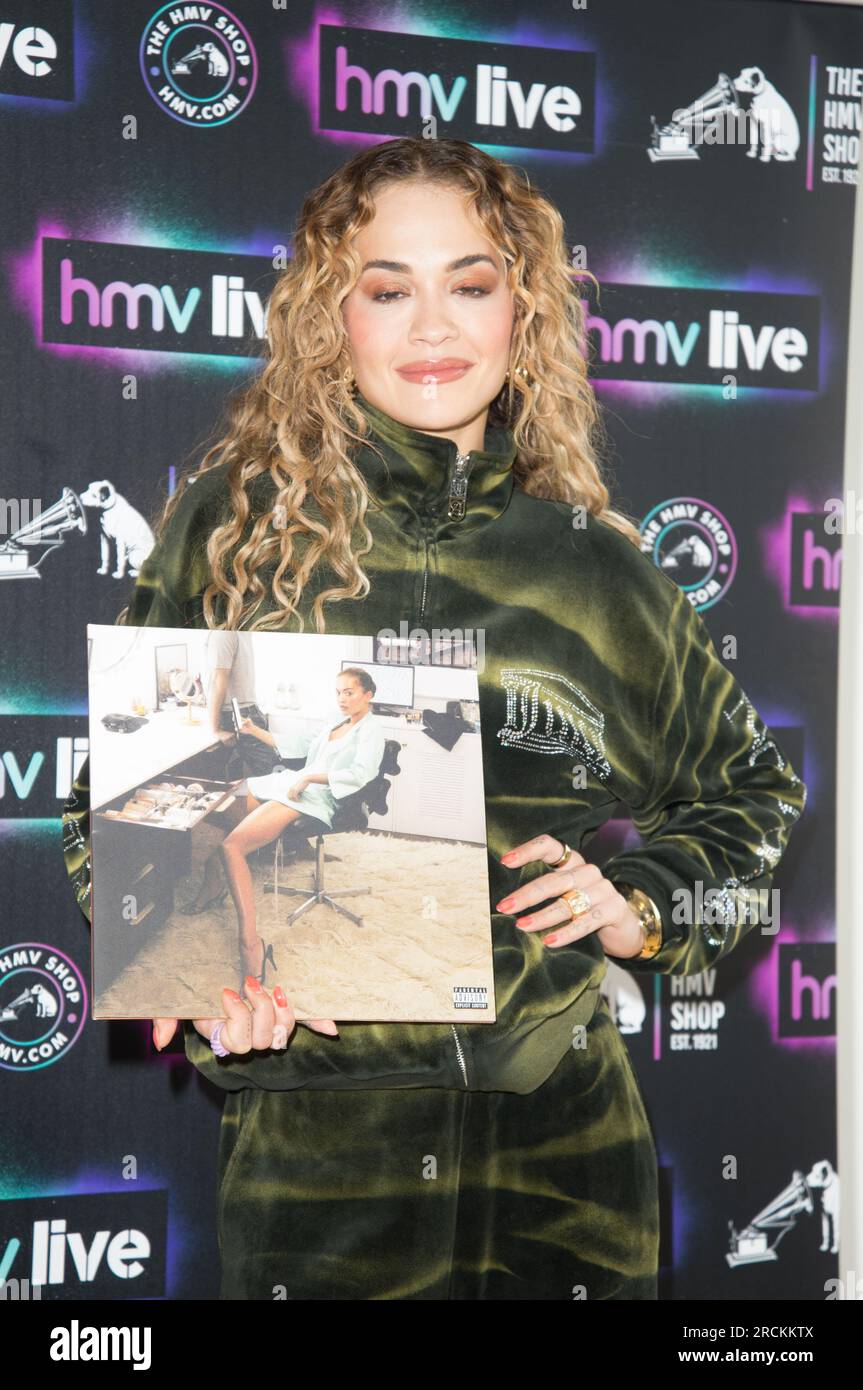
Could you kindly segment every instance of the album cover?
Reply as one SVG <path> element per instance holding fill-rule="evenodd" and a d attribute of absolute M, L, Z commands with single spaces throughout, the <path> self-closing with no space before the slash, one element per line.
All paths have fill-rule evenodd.
<path fill-rule="evenodd" d="M 495 1012 L 484 795 L 477 673 L 444 644 L 378 643 L 374 637 L 90 625 L 88 631 L 92 886 L 92 1018 L 220 1017 L 222 988 L 241 990 L 246 975 L 263 975 L 265 988 L 281 984 L 300 1020 L 492 1023 Z"/>

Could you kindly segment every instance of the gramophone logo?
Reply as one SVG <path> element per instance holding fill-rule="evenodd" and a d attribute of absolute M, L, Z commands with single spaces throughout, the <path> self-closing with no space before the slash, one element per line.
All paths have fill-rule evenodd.
<path fill-rule="evenodd" d="M 50 553 L 65 543 L 65 538 L 87 534 L 87 509 L 99 517 L 101 563 L 95 573 L 117 579 L 135 576 L 155 543 L 154 535 L 145 519 L 114 486 L 109 480 L 96 480 L 80 496 L 65 486 L 59 500 L 43 511 L 38 509 L 11 532 L 0 544 L 0 580 L 42 578 L 41 565 Z M 6 515 L 11 511 L 7 502 Z"/>
<path fill-rule="evenodd" d="M 641 527 L 642 538 L 641 549 L 683 589 L 695 609 L 700 612 L 714 605 L 728 592 L 736 572 L 738 555 L 736 538 L 726 518 L 708 502 L 690 497 L 676 497 L 657 504 L 646 516 Z"/>
<path fill-rule="evenodd" d="M 0 948 L 0 1068 L 16 1071 L 34 1071 L 59 1061 L 79 1038 L 86 1018 L 87 991 L 83 976 L 71 958 L 61 951 L 44 943 L 26 942 Z"/>
<path fill-rule="evenodd" d="M 840 1190 L 839 1176 L 827 1159 L 815 1163 L 806 1177 L 801 1171 L 795 1171 L 790 1182 L 739 1232 L 729 1220 L 730 1250 L 726 1252 L 727 1263 L 732 1268 L 778 1260 L 778 1246 L 783 1237 L 797 1225 L 801 1218 L 812 1217 L 817 1210 L 820 1218 L 820 1239 L 819 1252 L 836 1255 L 839 1251 Z"/>
<path fill-rule="evenodd" d="M 765 163 L 795 161 L 800 142 L 799 126 L 793 108 L 759 66 L 742 68 L 735 80 L 720 72 L 715 84 L 688 106 L 676 109 L 669 123 L 659 128 L 653 115 L 651 144 L 647 152 L 653 163 L 699 159 L 701 149 L 720 145 L 736 145 L 745 150 L 746 157 Z"/>
<path fill-rule="evenodd" d="M 40 510 L 16 527 L 9 537 L 0 541 L 0 579 L 41 578 L 40 566 L 49 553 L 63 544 L 63 536 L 74 531 L 84 534 L 87 528 L 83 505 L 72 489 L 64 486 L 60 499 L 44 511 Z"/>
<path fill-rule="evenodd" d="M 182 123 L 198 127 L 223 125 L 234 119 L 246 109 L 255 91 L 258 68 L 256 52 L 249 33 L 232 12 L 218 4 L 169 4 L 163 6 L 147 23 L 140 43 L 140 62 L 142 75 L 150 93 L 163 111 Z"/>

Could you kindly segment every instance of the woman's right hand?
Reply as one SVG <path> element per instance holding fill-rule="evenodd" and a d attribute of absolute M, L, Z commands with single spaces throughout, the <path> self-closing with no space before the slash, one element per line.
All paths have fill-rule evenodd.
<path fill-rule="evenodd" d="M 253 736 L 266 745 L 272 747 L 276 745 L 273 737 L 268 731 L 257 724 L 250 717 L 246 716 L 240 721 L 239 732 Z"/>
<path fill-rule="evenodd" d="M 221 1043 L 232 1053 L 244 1054 L 253 1049 L 264 1050 L 271 1046 L 274 1028 L 280 1025 L 284 1026 L 289 1040 L 297 1024 L 294 1011 L 281 986 L 276 985 L 271 993 L 259 984 L 254 988 L 249 986 L 251 998 L 247 1001 L 232 989 L 226 988 L 221 992 L 225 1013 L 223 1019 L 195 1019 L 194 1028 L 209 1042 L 213 1029 L 220 1020 L 224 1024 L 220 1036 Z M 161 1051 L 174 1035 L 179 1020 L 161 1018 L 153 1020 L 153 1036 L 156 1047 Z M 300 1020 L 302 1026 L 329 1036 L 339 1036 L 334 1020 Z"/>

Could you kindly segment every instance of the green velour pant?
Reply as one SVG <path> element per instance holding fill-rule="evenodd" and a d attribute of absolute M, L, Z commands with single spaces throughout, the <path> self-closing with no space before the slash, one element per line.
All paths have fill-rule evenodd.
<path fill-rule="evenodd" d="M 436 1088 L 331 1091 L 243 1089 L 226 1095 L 220 1142 L 218 1221 L 223 1299 L 657 1299 L 658 1240 L 657 1159 L 641 1092 L 621 1036 L 601 995 L 582 1048 L 570 1047 L 547 1082 L 528 1094 Z"/>

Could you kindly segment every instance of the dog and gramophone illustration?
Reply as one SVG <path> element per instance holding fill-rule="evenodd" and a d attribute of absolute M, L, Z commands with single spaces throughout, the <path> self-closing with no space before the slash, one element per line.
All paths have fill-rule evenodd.
<path fill-rule="evenodd" d="M 652 134 L 647 154 L 653 163 L 700 159 L 699 149 L 708 145 L 745 143 L 736 138 L 739 123 L 748 128 L 747 158 L 758 158 L 762 162 L 795 160 L 800 141 L 799 126 L 793 109 L 759 66 L 745 67 L 733 81 L 726 73 L 720 73 L 715 84 L 689 105 L 675 110 L 669 124 L 658 126 L 655 117 L 651 114 Z"/>

